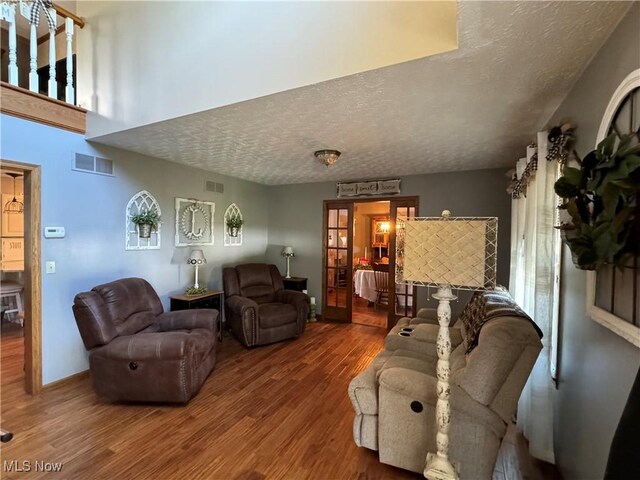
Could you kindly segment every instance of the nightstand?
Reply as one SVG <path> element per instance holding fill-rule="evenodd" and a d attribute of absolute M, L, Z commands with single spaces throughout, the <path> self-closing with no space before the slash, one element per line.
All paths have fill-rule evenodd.
<path fill-rule="evenodd" d="M 223 316 L 224 291 L 220 290 L 213 290 L 197 295 L 184 295 L 186 294 L 170 296 L 170 310 L 173 311 L 193 309 L 215 309 L 219 311 L 218 322 L 218 329 L 219 339 L 222 340 L 222 334 L 224 325 Z"/>
<path fill-rule="evenodd" d="M 303 292 L 301 291 L 307 290 L 307 278 L 301 277 L 295 277 L 287 278 L 283 277 L 284 288 L 289 290 L 293 290 Z"/>

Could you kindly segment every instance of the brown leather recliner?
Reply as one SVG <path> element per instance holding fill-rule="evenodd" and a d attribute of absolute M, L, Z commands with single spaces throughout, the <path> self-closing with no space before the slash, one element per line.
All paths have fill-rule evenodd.
<path fill-rule="evenodd" d="M 309 297 L 301 292 L 284 289 L 282 277 L 275 265 L 253 263 L 223 269 L 223 279 L 226 302 L 227 321 L 234 336 L 247 347 L 267 344 L 298 336 L 304 332 L 309 311 Z"/>
<path fill-rule="evenodd" d="M 220 312 L 211 309 L 187 310 L 165 313 L 159 298 L 151 285 L 141 278 L 127 278 L 94 287 L 90 292 L 79 293 L 74 299 L 73 312 L 84 344 L 89 353 L 90 370 L 94 391 L 110 400 L 154 402 L 171 402 L 186 403 L 196 394 L 215 365 L 217 340 L 217 319 Z"/>

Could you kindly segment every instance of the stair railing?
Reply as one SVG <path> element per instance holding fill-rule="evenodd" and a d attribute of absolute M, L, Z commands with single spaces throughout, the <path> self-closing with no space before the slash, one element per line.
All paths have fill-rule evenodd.
<path fill-rule="evenodd" d="M 75 104 L 75 87 L 73 83 L 73 42 L 75 27 L 83 28 L 85 23 L 83 19 L 48 0 L 34 0 L 30 1 L 18 0 L 1 0 L 0 5 L 0 20 L 8 23 L 8 84 L 18 86 L 19 71 L 17 60 L 17 21 L 23 21 L 21 17 L 28 22 L 30 31 L 29 48 L 30 56 L 28 77 L 29 81 L 29 90 L 39 93 L 38 64 L 38 46 L 39 40 L 49 41 L 48 53 L 49 57 L 49 77 L 47 87 L 48 97 L 58 99 L 58 81 L 56 77 L 56 35 L 64 31 L 66 39 L 66 72 L 65 99 L 67 103 Z M 40 21 L 46 22 L 48 26 L 48 39 L 38 39 L 37 28 Z M 63 19 L 63 24 L 58 27 L 58 16 Z"/>

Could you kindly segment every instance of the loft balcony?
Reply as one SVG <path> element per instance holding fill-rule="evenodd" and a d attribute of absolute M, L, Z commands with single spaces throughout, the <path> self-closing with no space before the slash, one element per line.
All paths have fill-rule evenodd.
<path fill-rule="evenodd" d="M 41 0 L 30 1 L 6 0 L 0 2 L 0 17 L 2 29 L 0 112 L 80 133 L 86 133 L 86 110 L 76 105 L 76 74 L 75 33 L 85 25 L 84 20 L 63 6 Z"/>

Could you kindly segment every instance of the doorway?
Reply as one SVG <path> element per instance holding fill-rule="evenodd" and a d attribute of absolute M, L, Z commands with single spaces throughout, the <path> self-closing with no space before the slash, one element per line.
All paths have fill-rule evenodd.
<path fill-rule="evenodd" d="M 2 224 L 1 229 L 1 257 L 0 288 L 2 292 L 1 305 L 1 327 L 0 331 L 2 370 L 2 389 L 23 389 L 30 394 L 39 393 L 41 386 L 41 340 L 40 335 L 41 313 L 40 233 L 40 167 L 2 160 L 0 164 Z"/>
<path fill-rule="evenodd" d="M 415 316 L 415 287 L 395 283 L 395 236 L 397 223 L 417 215 L 418 197 L 396 197 L 392 198 L 361 198 L 350 200 L 333 200 L 324 202 L 323 245 L 323 317 L 329 320 L 357 323 L 378 327 L 391 328 L 401 316 Z"/>
<path fill-rule="evenodd" d="M 387 322 L 389 300 L 388 291 L 389 255 L 389 239 L 391 227 L 390 210 L 390 201 L 356 202 L 354 203 L 353 254 L 354 258 L 353 273 L 354 286 L 351 322 L 359 324 L 386 328 Z"/>

